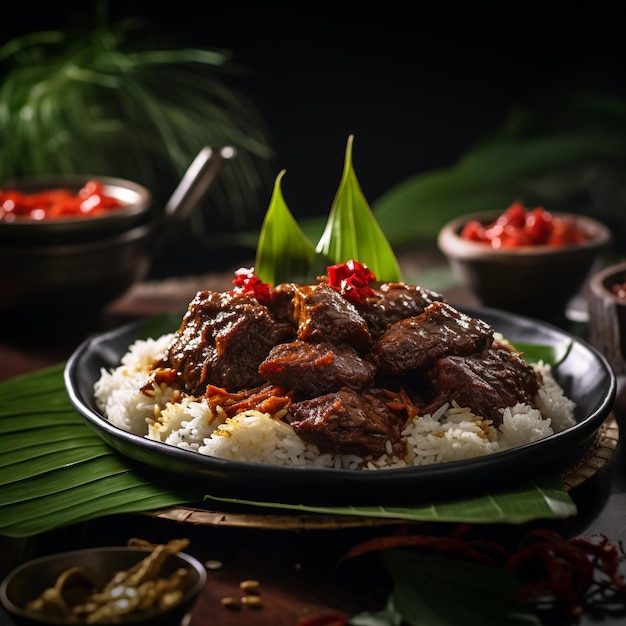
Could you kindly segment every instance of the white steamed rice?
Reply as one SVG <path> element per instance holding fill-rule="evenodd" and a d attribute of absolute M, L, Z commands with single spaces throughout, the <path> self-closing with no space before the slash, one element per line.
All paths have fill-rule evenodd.
<path fill-rule="evenodd" d="M 153 397 L 146 396 L 141 390 L 155 361 L 162 356 L 172 337 L 171 333 L 157 339 L 139 340 L 132 344 L 117 368 L 102 371 L 94 389 L 98 407 L 114 425 L 126 431 L 201 454 L 227 459 L 286 466 L 301 465 L 350 469 L 383 469 L 422 465 L 474 458 L 529 443 L 566 429 L 574 424 L 574 402 L 566 396 L 552 375 L 550 366 L 543 363 L 532 364 L 542 374 L 544 382 L 535 401 L 537 409 L 523 403 L 503 410 L 503 424 L 498 428 L 453 401 L 446 403 L 433 413 L 416 417 L 403 432 L 407 442 L 408 453 L 405 458 L 393 457 L 389 443 L 389 453 L 378 459 L 364 459 L 351 455 L 321 454 L 316 447 L 308 444 L 299 438 L 290 426 L 278 418 L 253 410 L 244 412 L 230 418 L 213 413 L 204 398 L 175 397 L 173 390 L 164 385 L 155 387 Z"/>

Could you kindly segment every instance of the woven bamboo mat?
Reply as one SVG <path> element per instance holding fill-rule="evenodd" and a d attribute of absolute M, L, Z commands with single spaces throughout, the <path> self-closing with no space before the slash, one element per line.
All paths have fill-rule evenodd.
<path fill-rule="evenodd" d="M 617 447 L 619 439 L 619 428 L 616 419 L 612 413 L 605 421 L 597 432 L 594 442 L 589 446 L 581 458 L 574 464 L 565 470 L 562 474 L 562 480 L 565 487 L 568 491 L 573 489 L 591 478 L 605 467 Z"/>
<path fill-rule="evenodd" d="M 362 516 L 319 514 L 271 514 L 229 513 L 183 506 L 176 506 L 150 512 L 146 515 L 179 522 L 199 525 L 256 528 L 293 531 L 318 529 L 323 530 L 381 526 L 407 523 L 406 519 L 377 518 Z M 561 476 L 565 488 L 569 491 L 579 486 L 594 476 L 605 467 L 615 450 L 619 440 L 619 427 L 612 413 L 598 430 L 594 440 L 579 460 L 563 472 Z"/>

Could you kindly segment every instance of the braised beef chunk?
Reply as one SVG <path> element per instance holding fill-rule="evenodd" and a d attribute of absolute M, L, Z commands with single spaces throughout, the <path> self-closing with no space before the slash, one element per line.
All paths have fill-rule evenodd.
<path fill-rule="evenodd" d="M 367 298 L 364 303 L 356 306 L 359 312 L 365 320 L 373 337 L 378 338 L 392 324 L 409 317 L 414 317 L 423 312 L 426 307 L 435 301 L 445 301 L 444 296 L 440 294 L 422 287 L 399 282 L 390 282 L 372 286 L 376 295 Z"/>
<path fill-rule="evenodd" d="M 258 367 L 274 345 L 292 337 L 292 330 L 290 326 L 277 324 L 264 307 L 247 307 L 238 313 L 237 318 L 219 330 L 215 336 L 215 344 L 217 349 L 216 358 L 211 362 L 207 372 L 207 381 L 231 390 L 253 387 L 265 382 L 258 372 Z"/>
<path fill-rule="evenodd" d="M 504 345 L 496 344 L 491 348 L 480 354 L 467 357 L 450 356 L 439 359 L 427 375 L 436 397 L 429 407 L 424 408 L 427 413 L 447 401 L 454 400 L 460 405 L 470 407 L 476 414 L 493 421 L 497 427 L 502 423 L 502 415 L 500 409 L 513 406 L 518 403 L 525 403 L 534 406 L 534 402 L 541 380 L 530 364 L 526 363 L 517 352 Z"/>
<path fill-rule="evenodd" d="M 393 453 L 399 456 L 406 455 L 406 448 L 401 436 L 403 421 L 387 407 L 381 398 L 375 393 L 359 393 L 350 389 L 344 388 L 336 392 L 292 404 L 288 410 L 287 419 L 300 438 L 309 443 L 317 446 L 320 451 L 335 454 L 353 454 L 363 457 L 371 456 L 376 459 L 387 452 L 387 440 L 391 443 Z"/>
<path fill-rule="evenodd" d="M 296 283 L 283 283 L 270 288 L 270 300 L 268 307 L 274 318 L 278 321 L 285 322 L 289 322 L 295 325 L 293 300 L 296 287 Z"/>
<path fill-rule="evenodd" d="M 258 386 L 264 381 L 258 372 L 258 367 L 274 345 L 293 338 L 293 329 L 291 325 L 277 323 L 270 315 L 268 309 L 251 296 L 205 291 L 200 291 L 191 302 L 161 364 L 176 370 L 178 384 L 192 395 L 202 395 L 208 383 L 232 390 Z"/>
<path fill-rule="evenodd" d="M 267 380 L 282 387 L 295 390 L 306 397 L 313 397 L 335 391 L 344 386 L 359 390 L 371 385 L 374 381 L 375 367 L 360 357 L 351 346 L 336 346 L 329 342 L 314 343 L 298 341 L 276 345 L 259 367 L 259 373 Z"/>
<path fill-rule="evenodd" d="M 372 358 L 382 374 L 399 374 L 416 369 L 429 368 L 441 357 L 451 355 L 463 356 L 479 352 L 489 347 L 493 340 L 493 329 L 482 320 L 470 317 L 444 302 L 436 301 L 431 304 L 418 316 L 404 319 L 390 326 L 375 343 L 372 348 Z"/>
<path fill-rule="evenodd" d="M 297 286 L 294 292 L 293 307 L 295 320 L 298 327 L 297 336 L 299 340 L 312 342 L 331 341 L 338 345 L 349 345 L 361 352 L 366 351 L 371 345 L 372 339 L 366 323 L 352 304 L 331 287 L 325 284 Z"/>

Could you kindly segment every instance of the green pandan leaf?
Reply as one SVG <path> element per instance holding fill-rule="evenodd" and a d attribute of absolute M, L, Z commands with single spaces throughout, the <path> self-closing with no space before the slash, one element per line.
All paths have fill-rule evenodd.
<path fill-rule="evenodd" d="M 377 222 L 363 193 L 354 170 L 352 160 L 353 135 L 349 135 L 347 145 L 342 178 L 323 233 L 316 247 L 317 252 L 327 256 L 335 264 L 355 260 L 367 265 L 380 281 L 402 281 L 401 271 L 394 252 Z"/>
<path fill-rule="evenodd" d="M 270 204 L 264 219 L 258 241 L 255 263 L 255 273 L 263 281 L 274 285 L 289 281 L 302 282 L 307 282 L 316 276 L 310 272 L 315 272 L 317 254 L 314 246 L 300 228 L 285 202 L 281 187 L 281 182 L 286 170 L 282 170 L 276 179 Z M 324 270 L 327 264 L 322 258 L 318 263 Z"/>

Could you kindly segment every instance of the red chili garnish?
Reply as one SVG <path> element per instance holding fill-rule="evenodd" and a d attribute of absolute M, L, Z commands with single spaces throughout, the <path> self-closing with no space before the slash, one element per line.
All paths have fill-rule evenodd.
<path fill-rule="evenodd" d="M 36 221 L 49 220 L 71 217 L 85 217 L 103 214 L 109 210 L 123 207 L 124 203 L 116 198 L 106 195 L 103 185 L 100 181 L 94 179 L 89 181 L 75 194 L 64 188 L 49 189 L 29 194 L 12 189 L 0 190 L 0 220 L 11 222 L 19 218 L 24 218 Z"/>
<path fill-rule="evenodd" d="M 235 277 L 232 282 L 235 287 L 230 293 L 238 295 L 247 294 L 253 295 L 262 304 L 268 304 L 270 300 L 270 285 L 261 281 L 261 280 L 254 272 L 254 268 L 241 268 L 235 271 Z"/>
<path fill-rule="evenodd" d="M 494 221 L 488 225 L 475 220 L 468 221 L 461 230 L 460 236 L 465 239 L 473 241 L 488 243 L 494 248 L 503 249 L 524 246 L 546 245 L 556 247 L 578 243 L 588 240 L 588 234 L 578 226 L 575 217 L 563 217 L 555 216 L 544 208 L 539 206 L 529 210 L 520 202 L 514 202 Z"/>
<path fill-rule="evenodd" d="M 366 265 L 353 260 L 330 266 L 327 269 L 329 280 L 329 285 L 335 289 L 349 301 L 354 304 L 363 303 L 367 297 L 375 295 L 374 290 L 368 285 L 376 279 L 375 275 Z"/>

